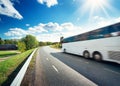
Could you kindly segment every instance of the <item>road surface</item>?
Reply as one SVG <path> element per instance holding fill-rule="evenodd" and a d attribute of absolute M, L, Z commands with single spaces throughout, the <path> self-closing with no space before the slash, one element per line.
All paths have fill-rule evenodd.
<path fill-rule="evenodd" d="M 42 47 L 44 48 L 40 48 L 40 51 L 39 49 L 38 54 L 36 60 L 36 71 L 35 82 L 35 86 L 97 86 L 97 85 L 86 78 L 79 73 L 74 70 L 62 62 L 57 59 L 50 54 L 53 52 L 57 52 L 56 51 L 56 50 L 54 51 L 53 49 L 52 52 L 50 52 L 48 51 L 51 51 L 51 48 L 49 47 Z"/>
<path fill-rule="evenodd" d="M 97 85 L 102 86 L 120 86 L 120 65 L 118 64 L 113 63 L 109 62 L 97 62 L 93 60 L 89 59 L 84 59 L 83 57 L 67 54 L 63 53 L 59 50 L 51 48 L 47 46 L 48 47 L 42 47 L 38 52 L 38 54 L 36 60 L 36 77 L 35 82 L 36 86 L 38 86 L 38 84 L 41 84 L 41 86 L 93 86 L 97 84 Z M 95 83 L 92 83 L 93 82 Z"/>

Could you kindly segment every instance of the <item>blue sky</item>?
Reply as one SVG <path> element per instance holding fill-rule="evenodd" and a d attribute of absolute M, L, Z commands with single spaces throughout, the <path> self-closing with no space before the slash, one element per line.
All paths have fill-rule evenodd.
<path fill-rule="evenodd" d="M 119 6 L 120 0 L 0 0 L 0 37 L 3 39 L 19 39 L 23 37 L 28 34 L 34 35 L 40 41 L 59 41 L 60 36 L 68 37 L 74 35 L 88 31 L 93 29 L 97 29 L 97 28 L 112 24 L 113 23 L 120 22 L 120 4 Z"/>

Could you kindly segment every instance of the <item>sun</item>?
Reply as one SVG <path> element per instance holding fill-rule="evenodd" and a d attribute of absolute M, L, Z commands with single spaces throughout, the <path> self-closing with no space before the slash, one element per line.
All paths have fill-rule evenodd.
<path fill-rule="evenodd" d="M 79 10 L 82 10 L 82 14 L 80 15 L 84 15 L 85 13 L 89 14 L 90 19 L 93 15 L 97 15 L 97 13 L 101 14 L 99 13 L 106 15 L 104 16 L 109 16 L 107 10 L 108 9 L 109 9 L 112 8 L 108 1 L 109 0 L 82 0 L 82 5 Z M 111 10 L 112 10 L 113 9 L 111 9 Z"/>
<path fill-rule="evenodd" d="M 108 4 L 108 1 L 106 0 L 87 0 L 85 1 L 83 6 L 88 9 L 94 11 L 104 10 L 106 6 L 107 8 Z"/>
<path fill-rule="evenodd" d="M 95 9 L 102 6 L 102 5 L 106 4 L 106 0 L 87 0 L 86 3 L 88 7 L 91 7 Z"/>

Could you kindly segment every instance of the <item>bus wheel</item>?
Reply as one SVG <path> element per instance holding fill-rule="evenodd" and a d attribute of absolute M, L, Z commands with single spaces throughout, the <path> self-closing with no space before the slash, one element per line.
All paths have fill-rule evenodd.
<path fill-rule="evenodd" d="M 94 52 L 93 54 L 93 58 L 97 61 L 101 61 L 102 59 L 102 55 L 98 52 Z"/>
<path fill-rule="evenodd" d="M 89 58 L 90 57 L 90 53 L 88 51 L 84 51 L 83 54 L 83 55 L 85 58 Z"/>
<path fill-rule="evenodd" d="M 66 49 L 64 49 L 63 52 L 66 53 Z"/>

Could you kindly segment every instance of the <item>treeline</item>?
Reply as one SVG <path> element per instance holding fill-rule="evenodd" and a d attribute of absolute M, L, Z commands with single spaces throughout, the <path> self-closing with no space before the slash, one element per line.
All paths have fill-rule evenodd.
<path fill-rule="evenodd" d="M 39 45 L 39 46 L 43 46 L 52 45 L 54 43 L 52 42 L 41 42 L 40 40 Z"/>
<path fill-rule="evenodd" d="M 17 44 L 17 41 L 19 40 L 12 39 L 8 39 L 2 40 L 4 39 L 0 38 L 0 44 Z"/>
<path fill-rule="evenodd" d="M 36 38 L 37 37 L 35 37 L 31 35 L 26 35 L 26 37 L 24 37 L 18 40 L 16 39 L 8 39 L 2 40 L 4 39 L 0 38 L 0 45 L 9 44 L 13 44 L 17 46 L 19 51 L 23 52 L 30 49 L 35 48 L 39 46 L 46 46 L 50 45 L 55 48 L 61 48 L 61 43 L 59 42 L 38 42 Z"/>
<path fill-rule="evenodd" d="M 31 35 L 26 35 L 26 37 L 24 37 L 18 40 L 12 39 L 8 39 L 2 40 L 4 39 L 0 38 L 0 44 L 3 45 L 8 44 L 12 44 L 17 45 L 19 51 L 23 52 L 30 49 L 35 48 L 39 46 L 39 43 L 35 37 Z"/>
<path fill-rule="evenodd" d="M 54 48 L 61 48 L 62 47 L 60 42 L 39 42 L 39 46 L 48 46 L 49 45 Z"/>

